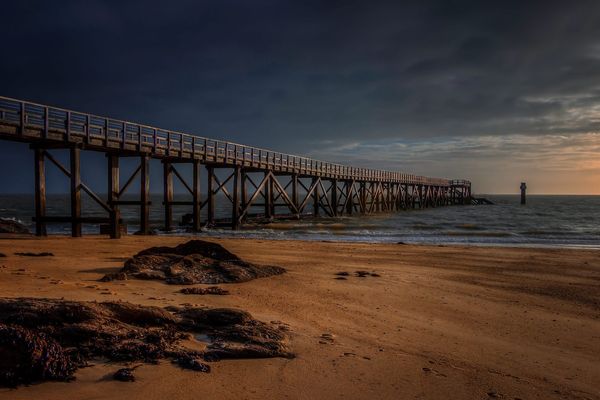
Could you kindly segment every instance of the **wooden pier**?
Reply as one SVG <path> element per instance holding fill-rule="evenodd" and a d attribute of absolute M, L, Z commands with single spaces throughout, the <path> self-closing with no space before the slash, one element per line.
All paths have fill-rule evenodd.
<path fill-rule="evenodd" d="M 151 233 L 149 216 L 150 204 L 150 161 L 157 158 L 163 163 L 164 213 L 164 229 L 169 230 L 173 227 L 172 207 L 177 205 L 190 207 L 193 230 L 216 225 L 215 204 L 217 199 L 231 203 L 231 217 L 228 222 L 232 229 L 237 229 L 250 218 L 300 218 L 305 215 L 333 217 L 347 215 L 397 211 L 408 209 L 471 204 L 471 183 L 466 180 L 453 180 L 420 176 L 404 173 L 352 167 L 168 130 L 4 97 L 0 97 L 0 139 L 29 143 L 34 153 L 35 185 L 35 211 L 36 235 L 47 235 L 47 224 L 55 222 L 70 223 L 73 237 L 81 236 L 84 223 L 106 224 L 113 239 L 121 236 L 120 206 L 138 206 L 140 211 L 140 234 Z M 70 181 L 70 216 L 46 216 L 46 168 L 47 162 L 57 167 Z M 81 150 L 105 152 L 107 160 L 107 195 L 105 200 L 92 191 L 81 179 Z M 103 218 L 82 216 L 82 191 L 108 214 Z M 124 157 L 136 157 L 140 165 L 121 183 L 119 160 Z M 174 201 L 174 179 L 179 180 L 189 194 L 190 201 Z M 140 180 L 139 200 L 124 200 L 123 196 L 134 180 Z M 51 153 L 57 149 L 69 149 L 70 161 L 68 167 L 61 164 Z M 180 171 L 186 165 L 192 165 L 192 182 L 187 181 Z M 201 167 L 206 168 L 206 188 L 201 187 Z M 207 217 L 201 222 L 201 212 L 205 208 Z M 251 213 L 258 208 L 261 213 Z M 201 190 L 206 193 L 202 199 Z"/>

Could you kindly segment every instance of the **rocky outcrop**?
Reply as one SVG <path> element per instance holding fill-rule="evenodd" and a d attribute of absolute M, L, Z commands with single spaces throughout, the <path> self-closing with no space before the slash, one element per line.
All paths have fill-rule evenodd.
<path fill-rule="evenodd" d="M 0 233 L 26 234 L 32 234 L 27 227 L 21 223 L 17 221 L 12 219 L 0 218 Z"/>
<path fill-rule="evenodd" d="M 255 279 L 284 273 L 285 269 L 275 266 L 267 266 L 252 264 L 241 259 L 218 244 L 200 240 L 193 240 L 174 247 L 154 247 L 143 251 L 128 260 L 119 272 L 107 275 L 101 279 L 105 281 L 134 278 L 139 279 L 158 279 L 170 284 L 188 285 L 193 284 L 213 284 L 243 282 Z"/>
<path fill-rule="evenodd" d="M 11 386 L 45 380 L 71 380 L 76 369 L 85 365 L 88 360 L 99 358 L 124 362 L 140 361 L 152 363 L 165 358 L 187 368 L 207 372 L 211 370 L 198 360 L 210 361 L 231 358 L 293 357 L 292 353 L 288 350 L 285 332 L 279 326 L 269 325 L 253 319 L 251 315 L 241 310 L 177 307 L 166 309 L 123 302 L 81 302 L 49 299 L 15 298 L 11 299 L 0 299 L 0 385 Z M 209 339 L 203 351 L 188 349 L 181 343 L 200 334 Z"/>

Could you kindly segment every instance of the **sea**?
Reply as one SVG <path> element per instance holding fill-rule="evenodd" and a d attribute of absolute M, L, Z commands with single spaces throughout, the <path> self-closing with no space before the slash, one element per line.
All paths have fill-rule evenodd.
<path fill-rule="evenodd" d="M 247 223 L 238 231 L 222 228 L 204 229 L 200 232 L 190 232 L 188 228 L 177 225 L 183 215 L 191 211 L 189 206 L 173 206 L 175 230 L 169 233 L 161 231 L 164 224 L 163 219 L 162 196 L 153 194 L 150 212 L 151 224 L 158 234 L 172 234 L 196 236 L 237 237 L 268 239 L 300 239 L 305 240 L 385 243 L 464 245 L 491 245 L 537 247 L 576 247 L 600 249 L 600 196 L 544 195 L 528 195 L 527 205 L 521 205 L 519 195 L 480 195 L 492 201 L 493 205 L 454 206 L 376 214 L 365 216 L 360 215 L 331 218 L 314 218 L 307 216 L 299 220 L 285 219 L 270 223 Z M 34 200 L 31 194 L 21 195 L 0 195 L 0 217 L 18 220 L 33 230 Z M 47 195 L 47 215 L 69 215 L 68 195 Z M 134 233 L 139 229 L 137 222 L 139 210 L 136 206 L 122 206 L 121 211 L 129 233 Z M 82 216 L 106 216 L 105 212 L 89 199 L 84 199 Z M 216 218 L 227 218 L 231 212 L 226 198 L 216 200 Z M 49 234 L 70 235 L 70 226 L 66 224 L 48 224 Z M 84 225 L 83 233 L 99 234 L 99 225 Z"/>

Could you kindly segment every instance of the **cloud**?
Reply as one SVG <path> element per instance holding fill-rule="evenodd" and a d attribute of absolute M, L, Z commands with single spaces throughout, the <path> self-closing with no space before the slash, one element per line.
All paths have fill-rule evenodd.
<path fill-rule="evenodd" d="M 319 143 L 331 143 L 327 148 L 347 146 L 367 161 L 377 143 L 393 143 L 397 153 L 430 144 L 435 151 L 417 151 L 423 162 L 441 166 L 434 155 L 439 142 L 454 146 L 456 155 L 468 148 L 472 155 L 485 153 L 487 158 L 512 157 L 512 152 L 553 143 L 572 153 L 569 143 L 555 139 L 600 132 L 600 2 L 583 0 L 569 5 L 560 1 L 505 1 L 496 3 L 446 0 L 417 2 L 377 1 L 203 1 L 127 1 L 94 0 L 83 7 L 79 1 L 49 2 L 40 0 L 8 3 L 2 7 L 6 22 L 0 26 L 6 62 L 0 63 L 0 86 L 3 94 L 212 137 L 301 154 L 311 153 Z M 524 138 L 537 136 L 544 143 L 529 146 Z M 470 173 L 447 165 L 460 176 Z M 320 152 L 325 160 L 336 156 L 330 155 Z"/>
<path fill-rule="evenodd" d="M 311 156 L 318 158 L 328 157 L 336 161 L 369 167 L 382 167 L 388 169 L 448 178 L 470 178 L 477 190 L 491 193 L 515 191 L 516 183 L 525 178 L 536 180 L 554 178 L 556 181 L 546 183 L 546 189 L 538 186 L 538 192 L 572 193 L 600 192 L 600 133 L 582 133 L 580 134 L 545 135 L 465 136 L 424 140 L 396 141 L 383 140 L 363 142 L 353 142 L 339 146 L 323 144 L 314 146 L 320 150 L 312 151 Z"/>

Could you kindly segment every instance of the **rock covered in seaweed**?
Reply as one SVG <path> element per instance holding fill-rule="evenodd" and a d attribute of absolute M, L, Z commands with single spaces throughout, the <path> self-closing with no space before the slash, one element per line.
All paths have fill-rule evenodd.
<path fill-rule="evenodd" d="M 11 219 L 4 218 L 0 218 L 0 233 L 27 234 L 31 234 L 28 228 L 23 224 L 15 220 Z"/>
<path fill-rule="evenodd" d="M 66 352 L 64 348 L 54 339 L 44 334 L 40 334 L 35 331 L 23 327 L 0 324 L 0 383 L 6 386 L 12 387 L 33 381 L 50 380 L 58 380 L 62 381 L 69 380 L 77 367 L 77 360 Z"/>
<path fill-rule="evenodd" d="M 275 266 L 263 266 L 250 263 L 241 259 L 218 244 L 200 240 L 192 240 L 175 247 L 154 247 L 142 251 L 125 262 L 124 266 L 119 272 L 107 275 L 101 279 L 105 281 L 133 278 L 142 279 L 158 279 L 163 280 L 167 283 L 184 285 L 193 284 L 213 284 L 243 282 L 255 279 L 284 273 L 285 269 Z"/>
<path fill-rule="evenodd" d="M 152 363 L 165 358 L 170 359 L 193 369 L 208 371 L 198 360 L 214 361 L 218 359 L 235 358 L 294 357 L 287 347 L 285 334 L 275 328 L 254 319 L 246 311 L 230 309 L 193 308 L 189 307 L 164 309 L 159 307 L 136 305 L 124 302 L 81 302 L 60 300 L 24 298 L 0 299 L 0 386 L 11 386 L 45 380 L 69 380 L 76 369 L 84 365 L 90 359 L 103 358 L 113 361 L 128 362 L 139 361 Z M 185 348 L 184 340 L 200 334 L 212 339 L 203 351 Z"/>
<path fill-rule="evenodd" d="M 182 288 L 179 292 L 183 294 L 208 295 L 229 295 L 229 291 L 221 288 L 217 286 L 211 286 L 206 288 L 196 287 L 190 287 Z"/>

